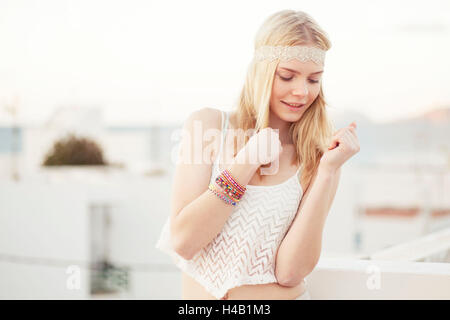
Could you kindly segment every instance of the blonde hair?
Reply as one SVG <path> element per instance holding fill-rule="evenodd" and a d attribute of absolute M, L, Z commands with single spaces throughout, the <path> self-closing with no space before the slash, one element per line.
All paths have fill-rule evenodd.
<path fill-rule="evenodd" d="M 326 104 L 321 85 L 317 98 L 304 113 L 299 121 L 291 124 L 289 132 L 292 138 L 296 151 L 294 162 L 302 166 L 302 177 L 309 183 L 320 160 L 329 143 L 334 129 L 325 109 Z M 331 44 L 325 33 L 309 15 L 301 11 L 285 10 L 275 13 L 267 18 L 258 31 L 255 38 L 255 50 L 264 45 L 277 46 L 312 45 L 324 50 L 330 50 Z M 271 94 L 273 81 L 279 59 L 272 61 L 252 61 L 249 66 L 245 82 L 237 102 L 237 126 L 245 131 L 251 129 L 259 130 L 268 126 Z M 245 144 L 249 137 L 245 137 Z"/>

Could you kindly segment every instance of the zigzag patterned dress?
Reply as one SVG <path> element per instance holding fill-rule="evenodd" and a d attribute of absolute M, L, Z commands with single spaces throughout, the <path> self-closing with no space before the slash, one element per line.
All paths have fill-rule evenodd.
<path fill-rule="evenodd" d="M 294 176 L 280 184 L 267 186 L 246 185 L 247 190 L 241 200 L 233 209 L 221 232 L 206 246 L 199 251 L 192 259 L 187 260 L 178 255 L 172 248 L 170 244 L 170 234 L 169 219 L 167 219 L 156 247 L 161 250 L 171 255 L 176 265 L 199 283 L 210 293 L 218 299 L 224 298 L 230 289 L 239 286 L 249 284 L 257 284 L 276 283 L 275 270 L 275 261 L 278 248 L 294 218 L 303 195 L 303 191 L 298 178 L 300 167 Z M 221 158 L 223 146 L 225 140 L 228 121 L 228 116 L 227 112 L 222 112 L 222 140 L 219 152 L 214 162 L 210 182 L 214 183 L 215 179 L 220 173 L 219 162 Z"/>

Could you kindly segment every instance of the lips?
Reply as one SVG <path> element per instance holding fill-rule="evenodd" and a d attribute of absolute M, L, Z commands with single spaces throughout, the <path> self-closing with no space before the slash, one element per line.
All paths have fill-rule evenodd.
<path fill-rule="evenodd" d="M 292 108 L 301 108 L 306 104 L 300 104 L 294 103 L 296 104 L 292 105 L 291 104 L 287 102 L 281 101 L 283 103 L 289 107 Z"/>

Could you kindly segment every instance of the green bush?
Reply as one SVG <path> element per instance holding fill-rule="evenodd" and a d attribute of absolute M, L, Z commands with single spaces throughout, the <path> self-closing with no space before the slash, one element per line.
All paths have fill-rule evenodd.
<path fill-rule="evenodd" d="M 52 149 L 46 154 L 45 159 L 42 165 L 45 166 L 79 165 L 107 165 L 103 158 L 103 152 L 100 146 L 94 141 L 88 138 L 77 137 L 73 134 L 69 134 L 69 135 L 55 142 Z"/>

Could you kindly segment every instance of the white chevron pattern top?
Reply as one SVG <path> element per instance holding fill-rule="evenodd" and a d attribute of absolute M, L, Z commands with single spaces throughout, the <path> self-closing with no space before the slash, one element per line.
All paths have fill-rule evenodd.
<path fill-rule="evenodd" d="M 172 248 L 170 244 L 170 236 L 169 219 L 166 221 L 156 247 L 172 256 L 176 265 L 199 283 L 210 293 L 218 299 L 224 298 L 229 289 L 246 284 L 261 284 L 278 282 L 275 276 L 275 265 L 277 250 L 295 216 L 302 197 L 303 193 L 298 177 L 299 169 L 292 177 L 280 184 L 268 186 L 246 185 L 247 190 L 238 204 L 233 209 L 221 232 L 206 246 L 199 251 L 191 260 L 187 260 L 178 255 Z M 214 183 L 216 177 L 220 172 L 218 163 L 220 159 L 228 122 L 228 113 L 222 113 L 222 141 L 219 152 L 214 162 L 210 182 Z"/>

